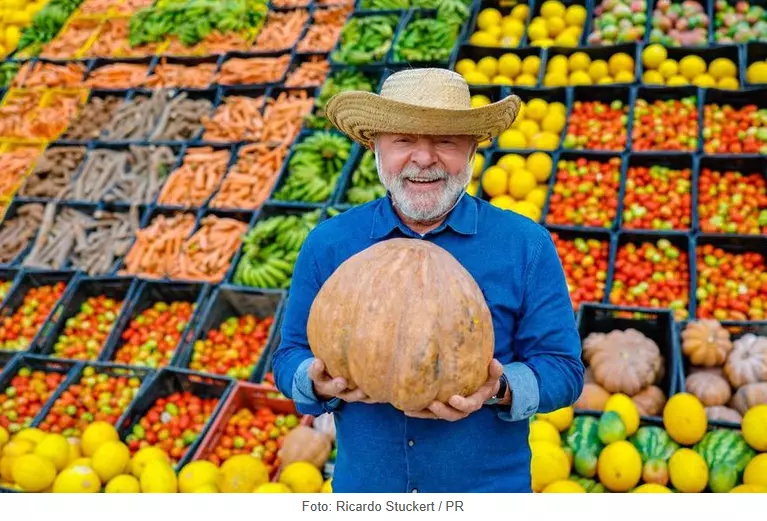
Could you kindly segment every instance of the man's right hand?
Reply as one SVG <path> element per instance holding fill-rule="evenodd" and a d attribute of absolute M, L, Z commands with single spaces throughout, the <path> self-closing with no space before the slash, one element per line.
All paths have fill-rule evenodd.
<path fill-rule="evenodd" d="M 317 397 L 323 400 L 329 400 L 336 397 L 346 402 L 377 403 L 371 399 L 359 388 L 352 390 L 348 389 L 346 379 L 341 377 L 333 378 L 326 372 L 324 363 L 320 359 L 315 359 L 310 366 L 308 372 L 309 376 L 313 383 L 314 390 Z"/>

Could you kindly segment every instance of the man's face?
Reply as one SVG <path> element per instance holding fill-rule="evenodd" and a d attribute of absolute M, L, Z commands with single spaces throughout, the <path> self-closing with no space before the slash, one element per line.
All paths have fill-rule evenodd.
<path fill-rule="evenodd" d="M 469 183 L 472 175 L 471 162 L 476 146 L 472 138 L 467 136 L 421 136 L 390 134 L 378 135 L 376 150 L 379 178 L 384 186 L 391 194 L 399 210 L 412 220 L 419 222 L 428 222 L 441 216 L 453 206 L 457 198 Z"/>

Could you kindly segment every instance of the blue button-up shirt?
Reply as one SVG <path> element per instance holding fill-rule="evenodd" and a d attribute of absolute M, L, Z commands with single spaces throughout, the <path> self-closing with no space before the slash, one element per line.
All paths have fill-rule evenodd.
<path fill-rule="evenodd" d="M 582 392 L 584 370 L 580 341 L 562 267 L 549 231 L 528 218 L 495 207 L 470 195 L 464 195 L 440 227 L 422 236 L 408 228 L 397 215 L 388 196 L 354 208 L 319 224 L 306 239 L 296 263 L 278 347 L 272 362 L 276 383 L 281 392 L 295 401 L 298 412 L 317 416 L 325 412 L 334 412 L 338 448 L 333 480 L 334 492 L 394 493 L 409 492 L 527 492 L 531 490 L 529 434 L 529 418 L 537 412 L 548 412 L 573 404 Z M 504 366 L 513 396 L 511 407 L 487 406 L 456 422 L 410 418 L 388 404 L 368 404 L 318 400 L 306 371 L 314 358 L 307 341 L 306 328 L 311 304 L 322 285 L 342 262 L 377 242 L 395 237 L 431 241 L 450 252 L 473 276 L 483 292 L 492 314 L 495 338 L 494 355 Z"/>

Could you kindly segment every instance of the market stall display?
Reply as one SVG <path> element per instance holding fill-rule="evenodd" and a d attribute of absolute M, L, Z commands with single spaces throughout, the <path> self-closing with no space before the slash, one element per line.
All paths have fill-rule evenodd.
<path fill-rule="evenodd" d="M 472 107 L 487 106 L 513 92 L 524 101 L 519 116 L 496 140 L 482 142 L 473 160 L 469 193 L 497 208 L 526 216 L 549 230 L 563 265 L 588 367 L 585 387 L 574 407 L 530 418 L 535 492 L 767 492 L 767 441 L 754 426 L 767 424 L 767 78 L 767 14 L 762 1 L 632 0 L 225 0 L 38 0 L 0 4 L 0 213 L 0 488 L 4 491 L 329 492 L 336 449 L 332 417 L 302 417 L 275 387 L 271 368 L 296 260 L 307 234 L 326 219 L 385 195 L 372 153 L 335 131 L 323 112 L 333 94 L 351 89 L 377 92 L 391 72 L 420 65 L 452 68 L 469 83 Z"/>

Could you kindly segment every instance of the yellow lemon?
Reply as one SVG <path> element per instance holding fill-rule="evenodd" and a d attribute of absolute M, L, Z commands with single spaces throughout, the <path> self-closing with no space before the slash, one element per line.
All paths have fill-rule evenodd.
<path fill-rule="evenodd" d="M 477 108 L 488 105 L 492 103 L 491 99 L 484 95 L 479 94 L 471 96 L 471 104 L 472 108 Z"/>
<path fill-rule="evenodd" d="M 504 210 L 512 210 L 516 203 L 514 199 L 510 196 L 505 194 L 493 197 L 489 201 L 491 205 L 495 206 Z"/>
<path fill-rule="evenodd" d="M 479 153 L 475 153 L 473 164 L 473 168 L 472 177 L 475 179 L 479 178 L 480 175 L 484 168 L 485 160 L 484 155 Z"/>
<path fill-rule="evenodd" d="M 573 4 L 566 8 L 565 15 L 565 19 L 566 23 L 570 26 L 580 26 L 582 27 L 585 23 L 587 15 L 586 9 L 582 6 L 577 4 Z"/>
<path fill-rule="evenodd" d="M 68 467 L 57 476 L 53 485 L 53 493 L 100 493 L 102 485 L 98 476 L 94 470 L 85 466 L 78 465 Z"/>
<path fill-rule="evenodd" d="M 659 44 L 651 44 L 644 49 L 641 56 L 643 65 L 647 68 L 652 69 L 657 69 L 663 61 L 667 59 L 667 52 L 666 48 Z"/>
<path fill-rule="evenodd" d="M 687 79 L 683 76 L 680 75 L 676 75 L 671 77 L 666 81 L 666 85 L 669 86 L 683 86 L 688 85 L 688 83 Z"/>
<path fill-rule="evenodd" d="M 760 452 L 767 452 L 767 404 L 762 404 L 751 408 L 747 411 L 743 418 L 741 428 L 745 441 L 753 448 Z"/>
<path fill-rule="evenodd" d="M 668 79 L 677 75 L 679 71 L 679 67 L 678 63 L 674 60 L 670 59 L 665 59 L 659 66 L 658 71 L 664 79 Z"/>
<path fill-rule="evenodd" d="M 614 77 L 615 83 L 624 83 L 629 84 L 634 83 L 635 79 L 634 73 L 630 71 L 619 71 Z"/>
<path fill-rule="evenodd" d="M 547 113 L 548 109 L 548 103 L 544 100 L 539 98 L 535 98 L 528 101 L 525 105 L 525 117 L 538 122 L 542 121 Z"/>
<path fill-rule="evenodd" d="M 740 84 L 736 78 L 725 77 L 717 80 L 717 88 L 725 90 L 736 90 L 740 88 Z"/>
<path fill-rule="evenodd" d="M 107 484 L 105 488 L 105 493 L 140 493 L 140 483 L 134 476 L 126 474 L 121 474 L 111 479 Z"/>
<path fill-rule="evenodd" d="M 13 482 L 13 474 L 12 476 L 13 465 L 20 456 L 4 456 L 0 458 L 0 481 L 5 482 Z"/>
<path fill-rule="evenodd" d="M 78 458 L 68 463 L 67 468 L 73 467 L 76 466 L 83 466 L 87 467 L 92 468 L 92 463 L 91 458 Z"/>
<path fill-rule="evenodd" d="M 526 159 L 526 169 L 532 173 L 538 183 L 545 183 L 549 178 L 551 173 L 553 162 L 550 156 L 543 152 L 534 152 Z M 553 114 L 549 114 L 547 117 L 551 116 Z"/>
<path fill-rule="evenodd" d="M 530 144 L 530 148 L 551 151 L 557 149 L 560 139 L 560 135 L 547 131 L 543 131 L 533 137 Z"/>
<path fill-rule="evenodd" d="M 536 222 L 540 221 L 541 213 L 539 208 L 533 204 L 525 200 L 521 201 L 518 201 L 513 209 L 514 212 L 524 216 Z"/>
<path fill-rule="evenodd" d="M 178 493 L 178 479 L 171 464 L 161 459 L 154 459 L 147 462 L 139 480 L 142 493 Z"/>
<path fill-rule="evenodd" d="M 611 84 L 615 83 L 615 81 L 611 76 L 607 76 L 605 77 L 600 79 L 597 83 L 599 85 Z"/>
<path fill-rule="evenodd" d="M 5 44 L 6 48 L 11 50 L 16 48 L 21 37 L 21 33 L 20 28 L 12 25 L 8 25 L 5 30 Z"/>
<path fill-rule="evenodd" d="M 733 493 L 759 493 L 763 494 L 767 493 L 767 486 L 743 484 L 735 487 L 728 492 Z"/>
<path fill-rule="evenodd" d="M 534 23 L 529 26 L 528 31 L 528 35 L 531 41 L 534 42 L 542 40 L 547 39 L 549 35 L 547 26 L 542 22 L 540 23 Z"/>
<path fill-rule="evenodd" d="M 522 156 L 518 154 L 506 154 L 497 161 L 496 166 L 503 168 L 506 172 L 511 173 L 518 169 L 522 169 L 526 167 L 526 159 Z"/>
<path fill-rule="evenodd" d="M 96 472 L 103 483 L 106 483 L 116 476 L 124 473 L 129 470 L 131 457 L 130 452 L 127 446 L 121 442 L 117 441 L 111 441 L 103 444 L 98 448 L 92 457 L 92 467 Z"/>
<path fill-rule="evenodd" d="M 6 457 L 17 457 L 31 452 L 35 449 L 35 444 L 29 440 L 23 439 L 18 439 L 14 437 L 2 448 L 2 456 Z"/>
<path fill-rule="evenodd" d="M 570 426 L 574 418 L 574 411 L 573 407 L 564 407 L 548 413 L 538 413 L 536 416 L 537 419 L 541 419 L 553 424 L 560 432 L 566 431 Z"/>
<path fill-rule="evenodd" d="M 531 458 L 531 472 L 532 488 L 533 492 L 540 492 L 549 485 L 557 481 L 568 479 L 570 474 L 570 462 L 567 455 L 561 447 L 555 444 L 544 441 L 538 441 L 530 443 L 532 457 Z"/>
<path fill-rule="evenodd" d="M 635 67 L 633 58 L 627 54 L 621 52 L 613 55 L 609 58 L 608 63 L 611 75 L 615 76 L 622 71 L 634 73 Z"/>
<path fill-rule="evenodd" d="M 543 186 L 538 186 L 530 192 L 525 198 L 525 200 L 535 205 L 539 210 L 544 208 L 547 197 L 547 188 Z"/>
<path fill-rule="evenodd" d="M 716 58 L 709 64 L 708 71 L 711 77 L 715 79 L 730 78 L 736 78 L 737 74 L 737 67 L 730 59 L 721 57 L 723 58 Z"/>
<path fill-rule="evenodd" d="M 197 494 L 210 493 L 219 493 L 219 491 L 216 485 L 214 484 L 207 484 L 209 485 L 204 485 L 194 490 L 193 493 Z"/>
<path fill-rule="evenodd" d="M 519 38 L 512 36 L 503 36 L 499 42 L 500 47 L 505 48 L 515 48 L 519 46 Z"/>
<path fill-rule="evenodd" d="M 490 84 L 490 78 L 483 73 L 477 70 L 471 71 L 464 75 L 464 78 L 467 83 L 471 85 L 476 84 Z"/>
<path fill-rule="evenodd" d="M 246 493 L 250 492 L 260 485 L 269 482 L 269 473 L 267 468 L 262 461 L 250 455 L 235 455 L 228 459 L 221 465 L 217 482 L 217 486 L 222 493 Z"/>
<path fill-rule="evenodd" d="M 560 34 L 554 39 L 554 45 L 562 47 L 567 47 L 569 48 L 576 47 L 578 44 L 579 35 L 576 35 L 569 31 L 565 31 Z"/>
<path fill-rule="evenodd" d="M 609 75 L 609 68 L 608 63 L 604 60 L 595 60 L 589 65 L 588 72 L 589 75 L 593 81 L 597 81 Z"/>
<path fill-rule="evenodd" d="M 191 462 L 184 466 L 178 476 L 179 491 L 182 493 L 189 493 L 206 485 L 215 484 L 217 480 L 218 467 L 210 461 L 201 460 Z"/>
<path fill-rule="evenodd" d="M 498 39 L 490 33 L 486 31 L 478 31 L 473 33 L 469 39 L 469 43 L 476 46 L 481 47 L 493 47 L 497 45 Z"/>
<path fill-rule="evenodd" d="M 332 493 L 332 477 L 325 481 L 321 490 L 319 491 L 322 493 Z"/>
<path fill-rule="evenodd" d="M 476 70 L 476 64 L 473 60 L 464 58 L 460 60 L 456 63 L 455 71 L 463 76 L 472 71 Z"/>
<path fill-rule="evenodd" d="M 543 83 L 544 87 L 562 87 L 568 85 L 568 80 L 567 75 L 559 72 L 552 73 L 548 73 L 544 76 Z"/>
<path fill-rule="evenodd" d="M 524 4 L 519 4 L 512 8 L 510 15 L 513 18 L 522 22 L 526 21 L 529 13 L 529 9 L 528 5 L 523 3 Z"/>
<path fill-rule="evenodd" d="M 16 458 L 13 464 L 11 473 L 13 481 L 26 492 L 41 492 L 51 486 L 56 478 L 56 468 L 51 461 L 36 454 L 26 454 Z"/>
<path fill-rule="evenodd" d="M 503 18 L 502 14 L 498 9 L 492 8 L 485 8 L 478 14 L 477 19 L 477 26 L 481 29 L 486 29 L 500 24 Z"/>
<path fill-rule="evenodd" d="M 670 483 L 679 491 L 685 493 L 700 493 L 707 487 L 709 470 L 703 458 L 693 450 L 688 448 L 679 448 L 670 458 L 668 464 Z"/>
<path fill-rule="evenodd" d="M 527 139 L 521 131 L 514 129 L 508 129 L 499 136 L 498 145 L 501 149 L 523 149 L 527 147 Z"/>
<path fill-rule="evenodd" d="M 586 85 L 592 85 L 593 83 L 591 78 L 586 71 L 579 70 L 571 73 L 569 77 L 568 84 L 573 86 Z"/>
<path fill-rule="evenodd" d="M 545 18 L 561 17 L 565 17 L 566 11 L 565 6 L 561 2 L 557 0 L 545 0 L 541 6 L 540 15 Z"/>
<path fill-rule="evenodd" d="M 154 460 L 161 460 L 170 463 L 170 459 L 167 453 L 157 447 L 146 447 L 138 450 L 134 455 L 130 464 L 130 472 L 135 477 L 140 479 L 142 473 L 148 462 Z"/>
<path fill-rule="evenodd" d="M 767 487 L 767 453 L 763 453 L 754 457 L 748 464 L 745 469 L 743 476 L 743 484 L 758 485 Z"/>
<path fill-rule="evenodd" d="M 597 472 L 600 482 L 609 490 L 613 492 L 626 492 L 638 484 L 642 475 L 642 459 L 636 447 L 630 441 L 622 440 L 610 444 L 602 450 L 598 457 Z"/>
<path fill-rule="evenodd" d="M 472 180 L 468 185 L 466 189 L 466 192 L 470 195 L 476 197 L 478 193 L 479 189 L 479 185 L 478 181 L 474 180 Z"/>
<path fill-rule="evenodd" d="M 81 447 L 79 438 L 71 437 L 67 439 L 69 447 L 68 465 L 69 464 L 82 457 Z"/>
<path fill-rule="evenodd" d="M 558 112 L 562 114 L 562 115 L 566 115 L 567 111 L 566 107 L 563 103 L 559 102 L 550 102 L 548 105 L 548 109 L 549 113 L 554 112 Z"/>
<path fill-rule="evenodd" d="M 548 62 L 546 69 L 547 73 L 553 73 L 557 72 L 565 74 L 569 73 L 568 72 L 568 61 L 566 56 L 562 55 L 556 55 L 551 58 Z"/>
<path fill-rule="evenodd" d="M 510 78 L 502 75 L 496 75 L 491 81 L 492 84 L 499 85 L 514 85 L 514 81 Z"/>
<path fill-rule="evenodd" d="M 586 490 L 578 483 L 574 481 L 568 480 L 560 480 L 552 483 L 542 490 L 542 493 L 586 493 Z"/>
<path fill-rule="evenodd" d="M 577 51 L 571 55 L 568 59 L 568 63 L 569 69 L 571 73 L 575 71 L 587 71 L 591 63 L 591 59 L 585 52 L 581 51 Z"/>
<path fill-rule="evenodd" d="M 700 441 L 707 430 L 708 422 L 704 406 L 696 396 L 690 393 L 678 393 L 671 397 L 667 402 L 663 410 L 663 422 L 667 432 L 672 439 L 681 445 L 692 445 Z"/>
<path fill-rule="evenodd" d="M 500 74 L 509 78 L 515 78 L 520 73 L 522 66 L 522 61 L 517 55 L 510 53 L 502 55 L 498 62 L 498 71 Z"/>
<path fill-rule="evenodd" d="M 503 20 L 501 27 L 503 36 L 514 37 L 520 39 L 524 34 L 524 24 L 520 21 L 514 18 L 508 17 Z"/>
<path fill-rule="evenodd" d="M 48 434 L 35 448 L 34 453 L 52 462 L 55 466 L 57 473 L 65 468 L 69 461 L 70 451 L 70 445 L 66 438 L 59 434 Z"/>
<path fill-rule="evenodd" d="M 557 445 L 561 445 L 561 439 L 559 431 L 551 423 L 541 420 L 535 420 L 529 424 L 529 442 L 542 441 L 548 441 Z"/>
<path fill-rule="evenodd" d="M 281 471 L 279 477 L 279 482 L 284 484 L 296 493 L 318 493 L 321 489 L 324 483 L 324 479 L 318 468 L 307 462 L 298 461 L 287 465 Z"/>
<path fill-rule="evenodd" d="M 477 70 L 482 73 L 490 79 L 498 73 L 498 60 L 494 57 L 490 56 L 486 56 L 477 61 Z"/>
<path fill-rule="evenodd" d="M 29 441 L 34 445 L 36 445 L 42 441 L 48 434 L 37 428 L 28 428 L 19 432 L 14 436 L 14 440 L 25 440 Z"/>
<path fill-rule="evenodd" d="M 84 456 L 91 457 L 95 454 L 96 450 L 103 444 L 109 441 L 119 441 L 119 436 L 114 426 L 109 423 L 102 421 L 97 421 L 90 424 L 83 433 L 81 440 L 81 449 Z"/>
<path fill-rule="evenodd" d="M 606 403 L 605 401 L 604 411 L 614 411 L 619 415 L 626 428 L 627 436 L 631 436 L 638 430 L 640 421 L 640 415 L 635 403 L 631 398 L 621 393 L 617 393 L 610 396 Z"/>
<path fill-rule="evenodd" d="M 708 74 L 703 74 L 699 75 L 694 78 L 692 83 L 697 86 L 703 88 L 710 88 L 716 86 L 716 80 Z"/>
<path fill-rule="evenodd" d="M 522 60 L 522 70 L 523 74 L 525 74 L 536 77 L 539 73 L 540 69 L 540 57 L 532 55 L 527 57 Z"/>
<path fill-rule="evenodd" d="M 546 20 L 546 25 L 548 33 L 550 37 L 556 37 L 566 29 L 567 25 L 563 18 L 553 17 Z"/>
<path fill-rule="evenodd" d="M 635 488 L 631 493 L 653 493 L 651 494 L 660 493 L 671 493 L 671 490 L 664 486 L 659 484 L 651 483 L 645 483 Z"/>
<path fill-rule="evenodd" d="M 680 60 L 679 65 L 680 73 L 689 80 L 692 80 L 696 77 L 706 72 L 707 67 L 705 61 L 700 56 L 692 55 L 688 55 Z"/>
<path fill-rule="evenodd" d="M 534 121 L 529 119 L 525 119 L 520 122 L 518 129 L 526 136 L 528 143 L 532 137 L 540 131 L 539 125 Z"/>
<path fill-rule="evenodd" d="M 492 197 L 505 194 L 507 190 L 508 180 L 508 173 L 502 168 L 498 166 L 491 166 L 483 174 L 481 183 L 483 191 Z"/>
<path fill-rule="evenodd" d="M 282 483 L 265 483 L 258 486 L 253 492 L 256 493 L 292 493 L 292 490 L 286 485 Z"/>
<path fill-rule="evenodd" d="M 497 26 L 493 26 L 485 30 L 486 32 L 490 34 L 497 40 L 498 40 L 503 36 L 501 27 L 498 24 Z"/>
<path fill-rule="evenodd" d="M 665 79 L 663 75 L 659 71 L 653 70 L 648 70 L 643 73 L 642 78 L 642 83 L 650 85 L 662 85 L 665 83 Z"/>
<path fill-rule="evenodd" d="M 751 64 L 747 69 L 747 82 L 754 84 L 760 84 L 767 83 L 767 61 L 759 61 Z"/>
<path fill-rule="evenodd" d="M 527 74 L 520 74 L 516 79 L 516 85 L 521 86 L 528 86 L 533 87 L 537 84 L 537 80 L 534 76 Z"/>
<path fill-rule="evenodd" d="M 2 427 L 0 427 L 0 449 L 8 442 L 10 437 L 8 431 Z"/>

